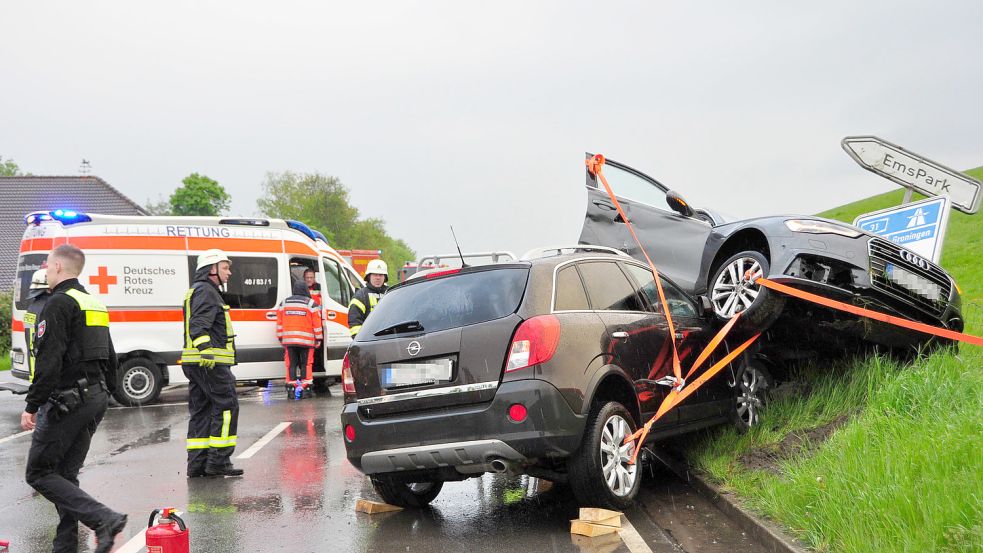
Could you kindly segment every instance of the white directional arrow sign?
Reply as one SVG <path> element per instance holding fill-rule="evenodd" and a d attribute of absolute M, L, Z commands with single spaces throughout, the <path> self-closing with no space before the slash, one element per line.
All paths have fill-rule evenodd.
<path fill-rule="evenodd" d="M 929 197 L 945 195 L 949 197 L 953 207 L 967 214 L 975 214 L 980 208 L 983 183 L 965 174 L 941 165 L 877 137 L 871 136 L 845 137 L 841 143 L 844 150 L 862 167 L 907 188 L 916 190 Z"/>

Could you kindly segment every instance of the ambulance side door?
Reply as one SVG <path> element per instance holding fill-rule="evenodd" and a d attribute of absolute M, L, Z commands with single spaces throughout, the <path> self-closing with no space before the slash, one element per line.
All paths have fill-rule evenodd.
<path fill-rule="evenodd" d="M 328 374 L 332 374 L 331 361 L 337 362 L 340 375 L 340 362 L 351 340 L 347 323 L 348 305 L 354 293 L 352 286 L 341 264 L 329 257 L 322 257 L 322 316 L 324 323 L 325 355 L 325 367 Z"/>

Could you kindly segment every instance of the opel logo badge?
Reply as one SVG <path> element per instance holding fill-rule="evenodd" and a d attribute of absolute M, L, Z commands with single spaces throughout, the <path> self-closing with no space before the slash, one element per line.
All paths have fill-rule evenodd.
<path fill-rule="evenodd" d="M 929 270 L 929 262 L 923 258 L 910 252 L 906 250 L 901 250 L 900 255 L 904 260 L 925 270 Z"/>
<path fill-rule="evenodd" d="M 418 341 L 414 340 L 415 341 L 410 342 L 406 348 L 407 352 L 410 356 L 414 356 L 418 354 L 422 350 L 422 346 Z"/>

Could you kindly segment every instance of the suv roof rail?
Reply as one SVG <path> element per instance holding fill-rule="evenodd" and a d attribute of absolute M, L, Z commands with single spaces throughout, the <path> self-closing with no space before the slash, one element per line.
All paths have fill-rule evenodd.
<path fill-rule="evenodd" d="M 605 253 L 631 257 L 626 252 L 610 247 L 582 244 L 577 245 L 565 246 L 556 246 L 532 249 L 526 252 L 521 258 L 523 260 L 535 259 L 544 257 L 562 255 L 566 253 L 576 253 L 580 252 L 597 253 Z"/>
<path fill-rule="evenodd" d="M 513 252 L 502 250 L 504 251 L 477 252 L 460 254 L 456 253 L 433 255 L 426 256 L 421 258 L 417 261 L 417 265 L 421 267 L 428 265 L 439 266 L 443 260 L 460 260 L 462 256 L 465 260 L 477 258 L 490 258 L 492 264 L 497 263 L 518 260 Z"/>

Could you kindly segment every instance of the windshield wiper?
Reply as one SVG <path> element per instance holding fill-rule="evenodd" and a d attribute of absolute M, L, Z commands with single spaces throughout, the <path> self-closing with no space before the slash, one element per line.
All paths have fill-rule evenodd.
<path fill-rule="evenodd" d="M 388 334 L 393 334 L 416 331 L 422 331 L 425 329 L 418 320 L 411 320 L 398 323 L 385 328 L 374 333 L 374 336 L 380 336 Z"/>

